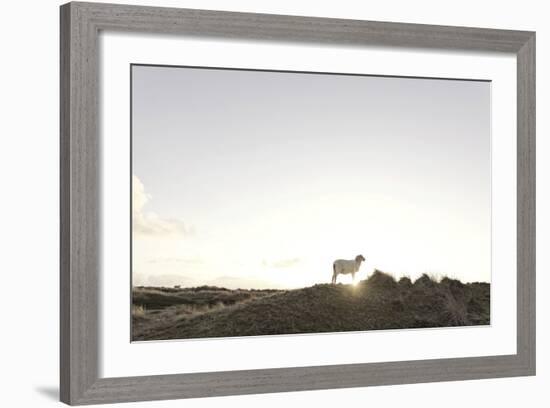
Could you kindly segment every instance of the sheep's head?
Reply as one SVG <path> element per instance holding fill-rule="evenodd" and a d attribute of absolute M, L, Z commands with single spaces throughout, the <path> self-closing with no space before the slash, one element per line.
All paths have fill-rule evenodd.
<path fill-rule="evenodd" d="M 356 255 L 356 259 L 355 257 L 356 262 L 361 262 L 365 261 L 365 259 L 363 255 L 358 255 L 357 257 Z"/>

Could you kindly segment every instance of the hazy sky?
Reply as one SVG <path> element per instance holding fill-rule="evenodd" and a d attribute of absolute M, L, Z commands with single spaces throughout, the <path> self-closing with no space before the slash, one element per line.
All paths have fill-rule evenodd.
<path fill-rule="evenodd" d="M 490 281 L 490 83 L 486 82 L 182 68 L 133 66 L 133 273 L 135 285 L 215 285 L 233 287 L 297 287 L 330 281 L 333 260 L 363 254 L 367 260 L 357 278 L 364 279 L 374 268 L 414 278 L 423 273 L 452 276 L 465 281 Z"/>

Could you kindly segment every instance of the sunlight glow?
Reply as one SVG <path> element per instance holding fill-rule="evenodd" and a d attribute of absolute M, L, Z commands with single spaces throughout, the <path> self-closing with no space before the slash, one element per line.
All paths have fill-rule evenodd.
<path fill-rule="evenodd" d="M 133 66 L 132 119 L 134 195 L 132 264 L 134 285 L 169 286 L 215 285 L 231 288 L 294 288 L 331 282 L 333 260 L 354 258 L 361 253 L 366 259 L 356 275 L 356 283 L 367 278 L 374 269 L 415 279 L 424 273 L 456 277 L 463 281 L 491 281 L 490 172 L 490 84 L 486 82 L 234 71 Z M 338 276 L 338 283 L 351 284 L 351 276 Z"/>

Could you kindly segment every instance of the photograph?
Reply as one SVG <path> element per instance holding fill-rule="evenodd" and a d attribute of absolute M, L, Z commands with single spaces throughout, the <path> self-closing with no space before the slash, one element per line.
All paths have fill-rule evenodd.
<path fill-rule="evenodd" d="M 236 68 L 130 64 L 131 146 L 129 181 L 131 185 L 131 342 L 251 336 L 287 335 L 482 326 L 491 326 L 491 80 L 385 76 L 334 72 L 283 71 Z"/>

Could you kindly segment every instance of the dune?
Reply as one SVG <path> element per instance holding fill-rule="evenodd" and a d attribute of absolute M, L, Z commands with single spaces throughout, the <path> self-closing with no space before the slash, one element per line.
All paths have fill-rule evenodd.
<path fill-rule="evenodd" d="M 310 287 L 291 290 L 232 290 L 214 287 L 192 288 L 173 290 L 149 288 L 134 289 L 133 340 L 154 340 L 246 336 L 376 330 L 483 325 L 490 325 L 490 283 L 465 283 L 447 278 L 437 281 L 425 275 L 413 282 L 406 277 L 396 281 L 391 275 L 376 270 L 369 278 L 354 285 L 333 284 L 320 284 Z"/>

